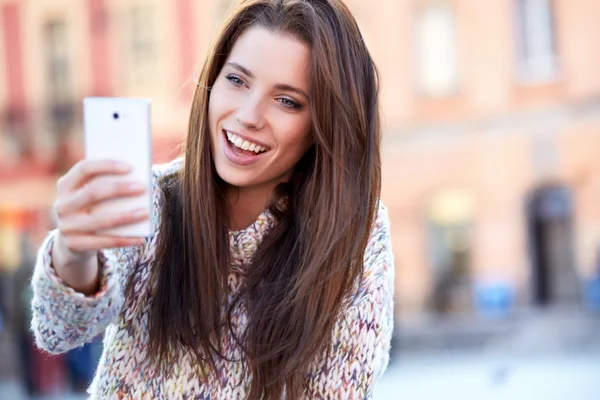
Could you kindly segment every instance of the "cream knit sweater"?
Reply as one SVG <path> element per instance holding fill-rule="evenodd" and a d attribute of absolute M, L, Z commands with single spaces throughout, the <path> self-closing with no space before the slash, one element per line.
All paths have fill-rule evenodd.
<path fill-rule="evenodd" d="M 99 253 L 102 280 L 101 289 L 96 295 L 86 296 L 71 289 L 58 278 L 51 265 L 51 248 L 56 231 L 48 235 L 39 252 L 32 281 L 34 292 L 32 329 L 39 347 L 51 353 L 62 353 L 82 345 L 104 332 L 104 349 L 89 393 L 92 399 L 245 399 L 251 378 L 239 362 L 221 360 L 216 363 L 219 373 L 202 380 L 194 374 L 190 354 L 182 354 L 169 376 L 159 375 L 145 360 L 148 338 L 148 313 L 152 298 L 149 282 L 150 273 L 154 263 L 156 236 L 148 238 L 140 248 L 107 249 Z M 365 267 L 361 288 L 354 296 L 351 305 L 336 323 L 331 335 L 332 357 L 327 357 L 326 352 L 315 358 L 305 379 L 304 393 L 306 399 L 370 399 L 375 379 L 387 368 L 393 324 L 393 305 L 394 269 L 387 212 L 381 205 L 364 255 Z M 249 227 L 240 231 L 230 232 L 231 266 L 228 287 L 231 295 L 238 290 L 243 279 L 240 273 L 247 266 L 262 238 L 273 222 L 269 212 L 265 212 Z M 167 164 L 153 167 L 153 193 L 154 199 L 152 218 L 158 227 L 162 195 L 156 184 L 158 177 L 181 168 L 181 159 Z M 229 360 L 239 359 L 240 349 L 231 336 L 227 337 L 224 349 Z M 124 286 L 134 265 L 139 265 L 132 295 L 127 298 L 124 293 Z M 234 328 L 242 329 L 247 317 L 241 312 L 233 317 Z"/>

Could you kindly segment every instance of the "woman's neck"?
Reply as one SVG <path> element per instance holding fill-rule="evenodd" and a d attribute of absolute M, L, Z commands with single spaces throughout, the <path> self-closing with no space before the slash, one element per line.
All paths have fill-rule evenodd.
<path fill-rule="evenodd" d="M 227 188 L 226 195 L 228 203 L 230 207 L 229 221 L 231 230 L 235 231 L 244 229 L 251 225 L 265 209 L 272 194 L 273 188 L 260 187 L 256 188 L 241 188 L 231 186 Z"/>

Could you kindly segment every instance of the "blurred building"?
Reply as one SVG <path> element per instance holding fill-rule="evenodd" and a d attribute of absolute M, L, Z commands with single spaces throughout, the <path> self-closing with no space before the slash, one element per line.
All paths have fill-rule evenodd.
<path fill-rule="evenodd" d="M 600 2 L 591 0 L 348 0 L 381 72 L 383 110 L 385 118 L 383 197 L 391 215 L 397 270 L 397 310 L 408 314 L 428 312 L 463 313 L 550 304 L 582 304 L 585 284 L 600 273 L 593 263 L 600 237 L 600 158 L 595 154 L 600 148 L 600 23 Z M 152 97 L 155 161 L 167 160 L 175 153 L 186 128 L 190 101 L 204 53 L 230 0 L 0 0 L 0 231 L 7 240 L 1 240 L 0 262 L 17 266 L 19 257 L 18 234 L 29 227 L 48 228 L 56 178 L 81 156 L 81 99 L 89 95 Z"/>
<path fill-rule="evenodd" d="M 452 0 L 394 1 L 379 1 L 377 5 L 356 1 L 356 7 L 367 40 L 380 67 L 383 79 L 383 105 L 387 125 L 385 140 L 384 198 L 390 207 L 397 269 L 397 293 L 400 309 L 413 313 L 428 309 L 445 312 L 494 311 L 513 306 L 582 304 L 587 283 L 597 273 L 593 258 L 600 239 L 600 158 L 595 155 L 600 147 L 600 54 L 596 49 L 600 37 L 600 3 L 593 0 Z"/>

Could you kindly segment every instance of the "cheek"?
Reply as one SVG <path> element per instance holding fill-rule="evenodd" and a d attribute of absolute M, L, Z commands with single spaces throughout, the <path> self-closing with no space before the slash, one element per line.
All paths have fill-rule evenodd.
<path fill-rule="evenodd" d="M 211 95 L 211 99 L 209 99 L 208 113 L 208 128 L 211 136 L 213 135 L 215 128 L 215 119 L 216 119 L 215 115 L 214 104 L 212 96 Z"/>
<path fill-rule="evenodd" d="M 310 134 L 311 128 L 311 123 L 312 121 L 309 114 L 309 116 L 305 117 L 300 125 L 301 125 L 298 135 L 297 140 L 299 148 L 302 149 L 302 153 L 306 152 L 313 144 L 313 139 L 311 133 Z"/>
<path fill-rule="evenodd" d="M 309 149 L 312 144 L 312 140 L 309 131 L 309 126 L 311 126 L 303 121 L 297 124 L 297 129 L 284 131 L 283 130 L 280 136 L 281 140 L 280 142 L 285 152 L 288 153 L 286 159 L 287 157 L 294 158 L 299 158 Z"/>
<path fill-rule="evenodd" d="M 215 125 L 221 117 L 226 111 L 227 104 L 225 100 L 224 91 L 220 84 L 215 84 L 210 92 L 208 110 L 208 117 L 211 131 L 217 127 Z"/>

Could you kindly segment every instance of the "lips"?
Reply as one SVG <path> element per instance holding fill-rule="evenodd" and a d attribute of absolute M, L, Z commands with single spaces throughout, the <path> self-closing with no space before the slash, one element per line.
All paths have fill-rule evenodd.
<path fill-rule="evenodd" d="M 221 140 L 223 153 L 229 161 L 235 164 L 243 166 L 247 166 L 259 162 L 263 155 L 269 152 L 270 148 L 262 144 L 247 139 L 235 133 L 226 130 L 222 130 Z M 247 150 L 243 148 L 247 146 Z M 248 150 L 252 148 L 254 150 Z"/>
<path fill-rule="evenodd" d="M 260 154 L 268 150 L 268 146 L 261 145 L 261 144 L 244 138 L 235 133 L 225 130 L 224 132 L 229 142 L 240 150 L 247 151 L 251 154 L 253 153 Z"/>

